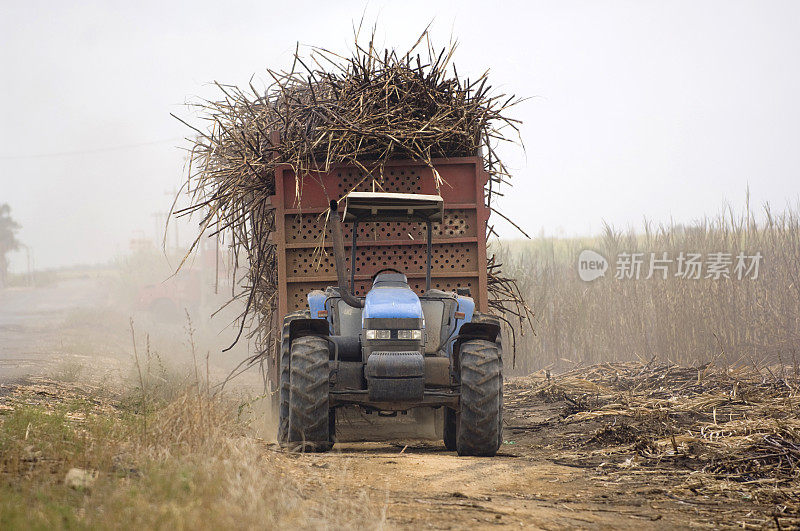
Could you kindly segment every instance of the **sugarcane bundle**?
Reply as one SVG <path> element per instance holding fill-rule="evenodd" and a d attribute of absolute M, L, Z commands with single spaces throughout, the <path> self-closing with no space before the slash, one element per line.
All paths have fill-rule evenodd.
<path fill-rule="evenodd" d="M 480 155 L 489 178 L 486 197 L 490 208 L 498 186 L 510 178 L 495 149 L 509 139 L 508 132 L 518 136 L 518 121 L 503 114 L 519 99 L 492 91 L 486 72 L 475 79 L 461 78 L 452 62 L 455 44 L 435 51 L 426 31 L 406 53 L 375 48 L 371 39 L 366 47 L 356 41 L 353 53 L 347 57 L 316 47 L 304 58 L 296 50 L 291 68 L 286 71 L 266 70 L 272 84 L 260 91 L 251 83 L 245 88 L 216 83 L 223 97 L 194 104 L 207 126 L 192 128 L 189 177 L 186 185 L 191 204 L 178 214 L 201 213 L 201 220 L 197 243 L 204 233 L 227 236 L 238 260 L 244 257 L 247 273 L 240 296 L 247 298 L 239 332 L 257 316 L 262 324 L 250 327 L 265 343 L 273 339 L 269 318 L 276 307 L 275 249 L 269 237 L 274 228 L 274 216 L 268 198 L 275 193 L 275 167 L 288 163 L 296 175 L 329 170 L 336 164 L 356 165 L 380 190 L 385 162 L 395 159 L 416 159 L 430 166 L 438 190 L 441 180 L 432 163 L 434 158 Z M 504 278 L 490 258 L 489 285 L 491 308 L 530 322 L 530 313 L 512 279 Z M 299 182 L 295 194 L 303 194 Z"/>

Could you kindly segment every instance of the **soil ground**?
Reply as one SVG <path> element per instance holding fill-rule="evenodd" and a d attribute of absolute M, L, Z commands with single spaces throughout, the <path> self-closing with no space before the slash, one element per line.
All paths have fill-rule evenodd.
<path fill-rule="evenodd" d="M 335 509 L 336 500 L 364 497 L 383 509 L 378 523 L 393 528 L 519 527 L 549 529 L 579 528 L 650 529 L 689 527 L 788 528 L 800 522 L 775 514 L 775 506 L 750 500 L 695 494 L 684 486 L 684 472 L 671 467 L 668 474 L 653 467 L 638 466 L 635 457 L 621 452 L 598 451 L 591 444 L 591 425 L 567 425 L 561 422 L 565 402 L 520 398 L 523 388 L 512 379 L 506 385 L 505 441 L 497 458 L 464 458 L 447 451 L 439 440 L 398 439 L 379 442 L 341 442 L 328 454 L 290 454 L 282 451 L 265 435 L 259 446 L 267 457 L 302 464 L 297 470 L 312 468 L 319 472 L 313 481 L 305 483 L 303 496 L 327 498 Z M 89 330 L 104 320 L 91 311 L 104 301 L 102 287 L 93 279 L 76 279 L 47 288 L 0 292 L 0 395 L 36 383 L 36 377 L 74 370 L 76 378 L 103 379 L 112 374 L 123 375 L 130 366 L 132 348 L 123 342 L 123 330 L 87 336 Z M 224 374 L 234 363 L 230 359 L 224 363 L 212 362 L 211 373 Z M 258 381 L 257 374 L 243 381 L 246 388 Z"/>
<path fill-rule="evenodd" d="M 743 500 L 695 495 L 684 487 L 683 480 L 688 471 L 638 467 L 625 456 L 601 457 L 585 445 L 592 432 L 572 433 L 559 422 L 564 403 L 553 402 L 520 409 L 512 406 L 506 409 L 505 443 L 495 458 L 460 457 L 446 450 L 440 441 L 398 440 L 379 442 L 339 443 L 331 454 L 288 456 L 325 469 L 333 461 L 347 461 L 348 474 L 339 471 L 320 487 L 319 494 L 329 490 L 355 494 L 363 490 L 370 492 L 373 499 L 385 500 L 386 521 L 392 526 L 413 529 L 425 527 L 447 529 L 500 526 L 551 529 L 593 528 L 616 529 L 667 529 L 688 527 L 733 528 L 768 528 L 776 526 L 772 514 L 773 508 Z M 780 522 L 786 529 L 798 521 L 784 519 Z M 509 384 L 507 398 L 513 398 L 516 391 Z"/>

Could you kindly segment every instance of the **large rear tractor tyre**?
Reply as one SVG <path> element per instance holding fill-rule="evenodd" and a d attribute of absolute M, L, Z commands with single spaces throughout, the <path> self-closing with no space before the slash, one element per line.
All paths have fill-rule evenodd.
<path fill-rule="evenodd" d="M 288 423 L 288 446 L 294 451 L 314 451 L 321 452 L 328 451 L 333 445 L 330 434 L 329 383 L 329 352 L 327 339 L 315 336 L 305 336 L 294 340 L 291 344 L 290 367 L 290 391 Z"/>
<path fill-rule="evenodd" d="M 287 315 L 284 319 L 282 331 L 280 354 L 278 372 L 279 370 L 278 395 L 278 410 L 279 414 L 277 439 L 280 444 L 285 444 L 288 440 L 289 407 L 290 389 L 290 332 L 289 328 L 290 322 L 296 319 L 307 318 L 311 314 L 307 311 L 298 311 Z"/>
<path fill-rule="evenodd" d="M 494 456 L 498 450 L 502 441 L 502 364 L 500 348 L 497 343 L 484 340 L 471 340 L 461 344 L 460 357 L 460 377 L 461 381 L 460 414 L 458 418 L 456 433 L 456 450 L 460 456 Z"/>

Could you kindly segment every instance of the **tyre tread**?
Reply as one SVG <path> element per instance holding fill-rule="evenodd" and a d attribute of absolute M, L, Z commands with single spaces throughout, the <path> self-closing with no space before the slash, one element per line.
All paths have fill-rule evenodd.
<path fill-rule="evenodd" d="M 328 343 L 324 338 L 315 336 L 304 336 L 294 340 L 291 345 L 289 414 L 288 419 L 288 445 L 294 450 L 319 451 L 328 451 L 332 446 L 329 430 L 329 354 Z"/>
<path fill-rule="evenodd" d="M 307 310 L 299 310 L 286 315 L 282 329 L 280 358 L 279 359 L 279 386 L 278 384 L 279 398 L 278 402 L 279 406 L 278 413 L 279 413 L 278 426 L 278 441 L 281 445 L 288 441 L 288 426 L 289 406 L 290 384 L 290 346 L 289 342 L 290 338 L 290 323 L 297 319 L 310 317 L 310 312 Z"/>
<path fill-rule="evenodd" d="M 457 429 L 456 448 L 459 455 L 485 456 L 494 456 L 502 443 L 502 361 L 500 349 L 497 343 L 484 340 L 470 340 L 461 345 L 460 358 L 461 393 L 460 412 Z"/>

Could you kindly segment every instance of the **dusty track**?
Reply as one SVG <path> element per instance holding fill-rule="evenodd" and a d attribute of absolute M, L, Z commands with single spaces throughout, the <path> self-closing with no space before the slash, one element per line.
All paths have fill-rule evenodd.
<path fill-rule="evenodd" d="M 682 483 L 679 478 L 668 481 L 654 481 L 652 471 L 627 469 L 623 459 L 607 463 L 581 459 L 581 450 L 565 451 L 547 442 L 556 438 L 569 437 L 555 419 L 562 404 L 543 404 L 535 411 L 526 410 L 524 422 L 515 410 L 508 411 L 505 433 L 506 442 L 496 458 L 459 457 L 436 441 L 393 441 L 377 443 L 339 443 L 331 454 L 286 455 L 315 468 L 331 469 L 323 481 L 309 496 L 333 492 L 349 497 L 368 495 L 371 503 L 384 505 L 383 516 L 390 527 L 459 529 L 466 527 L 504 526 L 549 529 L 585 528 L 637 528 L 662 529 L 684 527 L 775 527 L 768 508 L 755 506 L 743 500 L 737 503 L 700 496 L 680 497 L 671 492 Z"/>
<path fill-rule="evenodd" d="M 688 524 L 696 515 L 682 514 L 653 503 L 641 494 L 607 497 L 597 489 L 582 471 L 536 459 L 506 455 L 488 459 L 458 457 L 438 446 L 417 445 L 408 447 L 401 455 L 400 445 L 360 443 L 347 445 L 331 456 L 312 456 L 302 457 L 324 467 L 328 461 L 346 459 L 349 473 L 330 477 L 333 483 L 344 482 L 344 489 L 365 489 L 372 493 L 374 500 L 386 502 L 385 518 L 393 526 L 412 528 L 428 527 L 458 529 L 467 526 L 520 526 L 553 529 L 598 526 L 629 528 L 642 526 L 671 527 Z"/>

